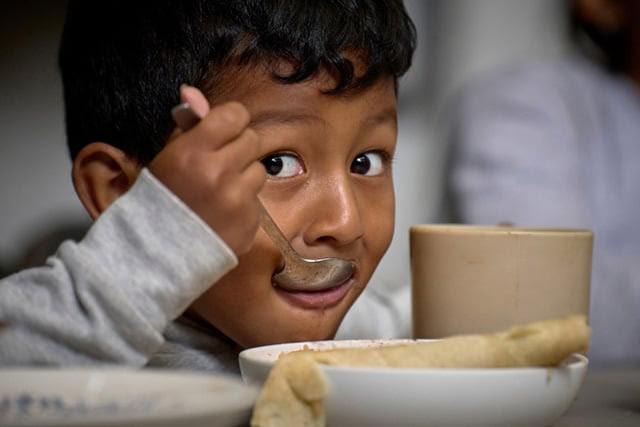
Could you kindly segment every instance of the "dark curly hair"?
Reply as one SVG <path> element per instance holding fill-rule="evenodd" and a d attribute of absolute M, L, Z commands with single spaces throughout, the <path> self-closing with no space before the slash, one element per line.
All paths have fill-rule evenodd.
<path fill-rule="evenodd" d="M 396 80 L 409 68 L 416 41 L 415 29 L 400 0 L 126 0 L 106 0 L 102 1 L 70 0 L 59 52 L 59 63 L 63 80 L 68 147 L 72 158 L 87 144 L 93 141 L 103 141 L 119 148 L 143 165 L 147 165 L 162 148 L 174 126 L 169 111 L 179 100 L 179 85 L 185 83 L 198 87 L 209 96 L 215 95 L 217 81 L 230 67 L 274 63 L 285 60 L 294 67 L 287 75 L 272 71 L 273 79 L 284 84 L 300 82 L 313 77 L 322 68 L 337 76 L 336 86 L 327 93 L 336 94 L 365 89 L 382 76 L 391 76 Z M 356 74 L 351 59 L 355 56 L 365 69 Z"/>

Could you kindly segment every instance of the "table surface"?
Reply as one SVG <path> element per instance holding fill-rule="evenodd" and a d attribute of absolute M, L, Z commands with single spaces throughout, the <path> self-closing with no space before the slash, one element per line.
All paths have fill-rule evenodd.
<path fill-rule="evenodd" d="M 555 423 L 553 427 L 591 427 L 610 426 L 623 427 L 632 426 L 636 427 L 640 426 L 640 366 L 635 367 L 615 368 L 589 368 L 585 381 L 575 401 L 562 418 Z"/>

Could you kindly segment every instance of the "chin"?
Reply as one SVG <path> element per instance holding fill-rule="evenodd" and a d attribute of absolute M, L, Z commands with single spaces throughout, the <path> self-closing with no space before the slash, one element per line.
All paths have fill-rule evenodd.
<path fill-rule="evenodd" d="M 334 327 L 311 327 L 294 331 L 289 331 L 285 333 L 264 335 L 251 340 L 251 347 L 286 343 L 291 342 L 318 341 L 333 339 L 338 329 L 338 324 Z"/>
<path fill-rule="evenodd" d="M 308 333 L 304 333 L 288 337 L 288 342 L 311 341 L 332 340 L 336 333 L 334 329 L 330 333 L 324 332 Z"/>

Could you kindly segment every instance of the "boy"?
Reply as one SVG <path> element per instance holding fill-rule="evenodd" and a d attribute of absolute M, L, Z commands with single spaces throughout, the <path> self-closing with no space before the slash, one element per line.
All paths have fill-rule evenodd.
<path fill-rule="evenodd" d="M 237 353 L 242 348 L 271 343 L 332 338 L 346 311 L 362 291 L 389 244 L 393 229 L 394 203 L 390 164 L 396 144 L 396 82 L 410 65 L 416 33 L 400 1 L 308 2 L 247 1 L 243 2 L 193 0 L 141 2 L 70 2 L 60 52 L 69 147 L 73 162 L 72 178 L 80 200 L 96 222 L 81 243 L 65 242 L 44 267 L 23 271 L 2 281 L 0 288 L 0 363 L 5 364 L 85 364 L 108 363 L 237 371 Z M 258 226 L 258 196 L 298 252 L 308 258 L 341 257 L 356 264 L 356 272 L 344 283 L 314 292 L 293 291 L 273 285 L 271 278 L 282 266 L 281 255 Z M 203 120 L 190 131 L 177 130 L 169 112 L 179 101 L 190 103 Z"/>

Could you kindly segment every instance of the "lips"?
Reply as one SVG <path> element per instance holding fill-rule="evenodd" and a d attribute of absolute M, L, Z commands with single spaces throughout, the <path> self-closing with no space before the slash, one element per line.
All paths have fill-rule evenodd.
<path fill-rule="evenodd" d="M 274 288 L 279 295 L 293 305 L 305 309 L 325 309 L 337 305 L 345 296 L 355 281 L 355 274 L 344 282 L 335 286 L 323 290 L 315 291 L 294 291 L 286 290 L 274 285 Z"/>

